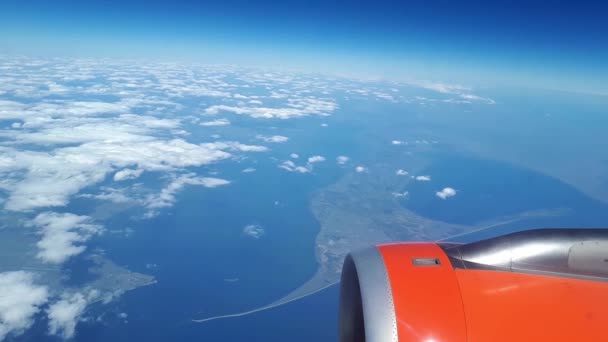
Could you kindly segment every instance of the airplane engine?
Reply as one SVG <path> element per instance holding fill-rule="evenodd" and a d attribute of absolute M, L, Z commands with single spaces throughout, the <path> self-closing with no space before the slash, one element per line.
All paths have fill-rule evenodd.
<path fill-rule="evenodd" d="M 493 341 L 608 341 L 608 229 L 541 229 L 514 233 L 469 244 L 439 243 L 400 243 L 381 245 L 351 253 L 345 259 L 342 271 L 339 316 L 339 342 L 388 342 Z"/>

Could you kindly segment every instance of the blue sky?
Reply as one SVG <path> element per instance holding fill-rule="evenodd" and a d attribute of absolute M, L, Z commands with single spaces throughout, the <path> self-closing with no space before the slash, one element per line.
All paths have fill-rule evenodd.
<path fill-rule="evenodd" d="M 0 52 L 34 54 L 39 56 L 52 55 L 162 59 L 283 67 L 360 76 L 399 79 L 428 79 L 478 85 L 524 85 L 587 92 L 608 93 L 608 43 L 608 5 L 598 2 L 507 1 L 345 1 L 255 1 L 237 0 L 207 1 L 159 0 L 23 1 L 5 0 L 0 7 Z"/>

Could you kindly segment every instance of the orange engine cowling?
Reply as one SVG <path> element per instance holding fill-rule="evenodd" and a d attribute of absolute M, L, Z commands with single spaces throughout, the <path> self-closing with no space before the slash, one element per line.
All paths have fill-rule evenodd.
<path fill-rule="evenodd" d="M 340 342 L 417 341 L 421 342 L 458 341 L 608 341 L 608 230 L 596 229 L 543 229 L 515 233 L 469 244 L 403 243 L 382 245 L 349 254 L 344 263 L 341 282 L 339 330 Z"/>

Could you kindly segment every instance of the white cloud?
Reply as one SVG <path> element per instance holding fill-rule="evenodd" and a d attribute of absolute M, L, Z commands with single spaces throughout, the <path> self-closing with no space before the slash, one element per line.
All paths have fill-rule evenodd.
<path fill-rule="evenodd" d="M 355 170 L 357 173 L 361 173 L 368 172 L 368 168 L 363 166 L 357 166 L 355 169 Z"/>
<path fill-rule="evenodd" d="M 213 120 L 211 121 L 201 122 L 200 125 L 203 126 L 211 127 L 212 126 L 223 126 L 230 125 L 231 123 L 228 119 L 222 118 L 220 119 Z"/>
<path fill-rule="evenodd" d="M 292 153 L 291 152 L 290 157 L 294 159 L 298 159 L 299 157 L 299 155 L 295 153 Z"/>
<path fill-rule="evenodd" d="M 416 175 L 415 180 L 420 181 L 431 181 L 431 177 L 427 175 L 420 175 L 422 176 L 417 176 Z"/>
<path fill-rule="evenodd" d="M 289 160 L 282 162 L 278 167 L 285 170 L 292 172 L 304 173 L 308 173 L 312 171 L 312 166 L 310 165 L 307 167 L 301 166 L 297 166 L 293 161 Z"/>
<path fill-rule="evenodd" d="M 88 116 L 109 113 L 125 113 L 129 112 L 131 108 L 127 102 L 118 102 L 114 103 L 94 101 L 60 101 L 44 102 L 29 107 L 29 111 L 39 113 L 50 116 Z"/>
<path fill-rule="evenodd" d="M 497 103 L 493 100 L 494 99 L 481 97 L 473 94 L 459 94 L 460 97 L 466 100 L 471 101 L 475 101 L 484 102 L 488 104 L 493 104 Z"/>
<path fill-rule="evenodd" d="M 393 102 L 396 102 L 395 98 L 392 95 L 384 93 L 377 92 L 373 94 L 376 95 L 377 98 Z"/>
<path fill-rule="evenodd" d="M 495 104 L 494 99 L 481 97 L 471 93 L 473 89 L 459 85 L 454 85 L 437 82 L 421 81 L 419 82 L 415 82 L 414 84 L 430 90 L 445 94 L 454 94 L 468 101 L 474 101 L 483 102 L 487 104 Z"/>
<path fill-rule="evenodd" d="M 401 176 L 405 176 L 409 174 L 408 171 L 402 169 L 398 169 L 396 172 L 396 175 Z"/>
<path fill-rule="evenodd" d="M 256 171 L 256 169 L 251 167 L 249 167 L 244 169 L 240 172 L 247 173 L 251 173 Z"/>
<path fill-rule="evenodd" d="M 454 189 L 450 187 L 445 187 L 440 191 L 436 192 L 436 196 L 444 200 L 450 197 L 452 197 L 456 195 L 457 191 Z"/>
<path fill-rule="evenodd" d="M 311 172 L 311 168 L 306 167 L 302 166 L 298 166 L 293 170 L 296 172 L 302 173 L 306 173 Z"/>
<path fill-rule="evenodd" d="M 47 311 L 49 334 L 59 336 L 66 339 L 74 338 L 76 326 L 81 317 L 84 312 L 89 301 L 96 299 L 98 295 L 97 291 L 90 291 L 86 297 L 81 293 L 76 293 L 70 294 L 64 293 L 60 300 L 50 305 Z"/>
<path fill-rule="evenodd" d="M 286 142 L 290 139 L 289 138 L 284 136 L 278 135 L 271 136 L 257 135 L 256 137 L 257 139 L 262 140 L 269 143 L 281 143 Z"/>
<path fill-rule="evenodd" d="M 268 150 L 268 148 L 264 146 L 254 145 L 250 145 L 242 144 L 238 142 L 228 141 L 219 141 L 217 142 L 200 144 L 203 146 L 215 150 L 226 150 L 246 152 L 264 152 Z"/>
<path fill-rule="evenodd" d="M 314 164 L 319 163 L 325 161 L 325 157 L 317 155 L 308 158 L 306 166 L 299 166 L 295 164 L 292 160 L 287 160 L 278 165 L 279 168 L 292 172 L 303 173 L 308 173 L 313 172 Z M 294 158 L 294 154 L 292 154 L 292 158 Z"/>
<path fill-rule="evenodd" d="M 197 177 L 192 174 L 185 175 L 182 175 L 174 179 L 158 194 L 149 196 L 146 201 L 146 207 L 150 209 L 157 209 L 171 206 L 176 202 L 175 194 L 181 190 L 186 185 L 197 185 L 209 188 L 214 188 L 220 186 L 229 184 L 231 182 L 223 179 L 206 177 Z"/>
<path fill-rule="evenodd" d="M 40 311 L 40 307 L 46 303 L 48 299 L 48 291 L 46 287 L 34 284 L 34 275 L 29 272 L 20 271 L 0 273 L 0 341 L 2 341 L 10 334 L 14 336 L 20 335 L 33 324 L 34 316 Z"/>
<path fill-rule="evenodd" d="M 120 181 L 134 179 L 138 178 L 143 172 L 145 170 L 141 169 L 134 169 L 136 170 L 130 169 L 124 169 L 115 173 L 114 178 L 113 176 L 114 181 Z"/>
<path fill-rule="evenodd" d="M 88 198 L 106 201 L 109 201 L 115 203 L 127 203 L 137 201 L 130 197 L 125 193 L 127 189 L 118 189 L 107 187 L 101 187 L 102 192 L 95 194 L 80 194 L 76 197 L 83 198 Z"/>
<path fill-rule="evenodd" d="M 431 90 L 442 93 L 458 93 L 471 90 L 470 88 L 464 87 L 460 85 L 441 83 L 442 82 L 437 82 L 421 81 L 416 84 L 423 87 L 423 88 Z"/>
<path fill-rule="evenodd" d="M 103 229 L 101 225 L 93 224 L 91 217 L 65 213 L 46 212 L 38 214 L 31 222 L 31 225 L 40 228 L 39 234 L 43 236 L 37 244 L 39 250 L 37 257 L 47 263 L 59 264 L 65 262 L 71 257 L 82 253 L 87 248 L 81 244 L 85 242 L 93 236 L 101 233 Z"/>
<path fill-rule="evenodd" d="M 256 225 L 252 224 L 244 227 L 243 232 L 243 234 L 252 238 L 257 239 L 261 238 L 265 233 L 265 231 L 260 225 Z"/>
<path fill-rule="evenodd" d="M 13 139 L 18 143 L 29 144 L 71 144 L 101 141 L 108 143 L 114 143 L 152 140 L 151 135 L 164 130 L 177 129 L 181 123 L 177 120 L 169 119 L 159 119 L 147 116 L 130 114 L 124 114 L 119 116 L 107 117 L 84 117 L 52 118 L 43 116 L 29 117 L 24 118 L 25 122 L 19 131 L 12 130 L 7 132 L 2 132 L 2 136 Z"/>
<path fill-rule="evenodd" d="M 194 144 L 182 139 L 173 139 L 177 135 L 189 135 L 182 125 L 182 119 L 176 118 L 183 106 L 175 102 L 185 95 L 200 96 L 231 96 L 224 90 L 231 86 L 222 80 L 223 72 L 191 70 L 191 76 L 183 76 L 184 66 L 136 65 L 123 65 L 119 63 L 97 63 L 87 60 L 52 61 L 44 70 L 28 68 L 26 63 L 22 68 L 11 68 L 18 77 L 13 77 L 11 82 L 0 82 L 0 90 L 18 98 L 29 97 L 27 102 L 0 100 L 0 120 L 18 120 L 12 129 L 0 130 L 0 186 L 7 196 L 2 204 L 5 210 L 30 211 L 40 208 L 67 205 L 71 197 L 79 193 L 83 188 L 97 184 L 113 174 L 115 181 L 135 178 L 143 172 L 170 172 L 217 162 L 234 156 L 227 151 L 255 152 L 268 150 L 262 146 L 244 145 L 237 142 L 218 142 L 210 144 Z M 69 80 L 83 80 L 99 78 L 94 85 L 72 86 Z M 61 90 L 63 99 L 47 98 L 47 87 L 51 93 Z M 91 99 L 86 101 L 74 101 L 75 97 Z M 291 104 L 298 108 L 297 101 Z M 15 61 L 16 66 L 24 62 Z M 149 76 L 156 80 L 152 83 Z M 107 98 L 119 98 L 112 101 Z M 222 118 L 214 121 L 220 123 Z"/>
<path fill-rule="evenodd" d="M 409 193 L 408 191 L 405 191 L 400 193 L 398 192 L 394 192 L 392 193 L 395 198 L 399 198 L 406 197 L 410 194 Z"/>
<path fill-rule="evenodd" d="M 406 144 L 406 142 L 398 140 L 392 140 L 392 145 L 399 145 Z"/>
<path fill-rule="evenodd" d="M 325 157 L 319 155 L 315 155 L 308 158 L 308 163 L 311 164 L 317 163 L 325 161 Z"/>
<path fill-rule="evenodd" d="M 347 156 L 339 156 L 336 158 L 336 162 L 341 165 L 345 164 L 351 159 Z"/>
<path fill-rule="evenodd" d="M 231 112 L 240 115 L 246 115 L 253 118 L 274 119 L 286 119 L 314 115 L 327 115 L 338 107 L 335 102 L 328 100 L 323 100 L 312 98 L 297 98 L 289 99 L 285 107 L 281 108 L 235 106 L 221 105 L 213 105 L 204 110 L 207 115 L 215 115 L 221 112 Z"/>
<path fill-rule="evenodd" d="M 321 123 L 320 126 L 326 128 L 324 127 L 328 127 L 328 124 L 326 123 Z"/>
<path fill-rule="evenodd" d="M 22 211 L 43 207 L 67 205 L 70 197 L 85 187 L 100 182 L 116 168 L 135 166 L 140 170 L 153 171 L 171 171 L 182 168 L 213 163 L 231 156 L 226 150 L 246 152 L 257 152 L 266 151 L 267 147 L 243 144 L 236 142 L 219 142 L 196 145 L 180 139 L 171 140 L 154 140 L 124 143 L 98 142 L 85 143 L 78 146 L 58 148 L 50 152 L 24 151 L 0 147 L 0 153 L 4 157 L 0 163 L 0 174 L 22 170 L 27 171 L 20 180 L 11 180 L 7 186 L 10 194 L 5 204 L 7 210 Z M 45 165 L 42 169 L 39 165 Z"/>
<path fill-rule="evenodd" d="M 290 168 L 295 168 L 296 166 L 296 165 L 293 161 L 289 160 L 285 161 L 280 165 Z"/>

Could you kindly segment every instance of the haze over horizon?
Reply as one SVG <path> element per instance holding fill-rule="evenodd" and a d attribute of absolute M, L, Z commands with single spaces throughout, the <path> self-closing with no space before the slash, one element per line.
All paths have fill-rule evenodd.
<path fill-rule="evenodd" d="M 252 2 L 240 0 L 218 1 L 160 1 L 127 0 L 116 4 L 105 0 L 81 1 L 70 0 L 46 1 L 4 1 L 0 13 L 0 54 L 20 54 L 41 56 L 140 58 L 175 62 L 179 61 L 297 69 L 306 71 L 403 81 L 422 80 L 440 81 L 476 86 L 521 86 L 608 95 L 608 69 L 604 61 L 608 59 L 608 44 L 599 44 L 608 35 L 608 5 L 595 1 L 572 3 L 533 1 L 486 2 L 482 1 L 381 1 L 367 2 L 284 1 L 270 0 Z"/>

